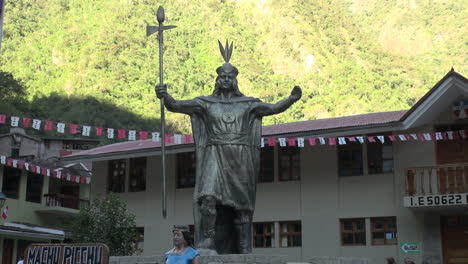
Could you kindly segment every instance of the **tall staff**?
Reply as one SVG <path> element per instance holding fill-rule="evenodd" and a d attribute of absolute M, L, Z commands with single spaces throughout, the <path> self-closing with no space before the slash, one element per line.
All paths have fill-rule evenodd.
<path fill-rule="evenodd" d="M 0 0 L 0 54 L 1 52 L 2 43 L 3 35 L 3 25 L 4 15 L 5 1 L 7 0 Z"/>
<path fill-rule="evenodd" d="M 161 5 L 157 11 L 156 17 L 159 25 L 157 26 L 147 26 L 146 30 L 147 32 L 147 37 L 158 31 L 159 55 L 159 83 L 160 85 L 164 84 L 163 79 L 164 75 L 163 64 L 163 50 L 164 46 L 163 37 L 163 31 L 177 27 L 175 26 L 162 26 L 165 19 L 164 9 Z M 167 197 L 166 190 L 165 155 L 165 110 L 164 97 L 160 98 L 161 116 L 160 121 L 161 119 L 161 150 L 162 164 L 161 168 L 162 180 L 162 214 L 164 218 L 166 218 L 167 212 Z"/>

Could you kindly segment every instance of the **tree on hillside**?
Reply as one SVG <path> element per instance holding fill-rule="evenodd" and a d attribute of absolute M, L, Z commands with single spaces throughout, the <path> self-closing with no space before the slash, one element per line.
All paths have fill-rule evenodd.
<path fill-rule="evenodd" d="M 138 250 L 136 238 L 137 238 L 137 232 L 134 214 L 127 212 L 126 203 L 114 194 L 110 193 L 107 197 L 98 197 L 88 206 L 81 210 L 72 223 L 73 239 L 75 243 L 104 243 L 109 247 L 111 256 L 127 256 L 136 253 Z"/>

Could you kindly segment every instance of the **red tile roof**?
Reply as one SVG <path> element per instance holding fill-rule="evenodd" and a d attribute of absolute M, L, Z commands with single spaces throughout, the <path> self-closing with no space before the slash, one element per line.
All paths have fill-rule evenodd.
<path fill-rule="evenodd" d="M 112 153 L 124 151 L 140 150 L 145 149 L 152 149 L 157 148 L 161 146 L 160 142 L 155 142 L 150 139 L 147 140 L 129 141 L 118 143 L 103 146 L 80 152 L 65 156 L 64 158 L 67 159 L 71 157 L 85 156 Z M 176 145 L 181 145 L 179 144 L 166 143 L 167 148 L 168 147 Z"/>
<path fill-rule="evenodd" d="M 345 128 L 362 126 L 373 125 L 380 125 L 400 121 L 401 117 L 408 111 L 403 109 L 403 111 L 383 112 L 340 117 L 305 121 L 279 124 L 276 125 L 264 126 L 262 131 L 262 135 L 266 136 L 282 134 L 287 134 L 309 132 L 340 128 Z"/>

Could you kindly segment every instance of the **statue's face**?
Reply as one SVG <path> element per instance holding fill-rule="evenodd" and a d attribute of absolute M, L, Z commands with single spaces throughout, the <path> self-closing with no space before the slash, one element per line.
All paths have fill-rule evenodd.
<path fill-rule="evenodd" d="M 219 86 L 224 90 L 234 89 L 233 88 L 234 81 L 236 77 L 235 74 L 231 73 L 226 73 L 222 72 L 222 73 L 218 75 L 218 83 L 219 81 L 221 85 Z"/>

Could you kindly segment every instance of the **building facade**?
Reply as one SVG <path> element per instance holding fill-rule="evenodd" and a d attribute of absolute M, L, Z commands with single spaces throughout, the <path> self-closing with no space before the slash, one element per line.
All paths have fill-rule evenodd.
<path fill-rule="evenodd" d="M 87 170 L 86 166 L 82 164 L 63 164 L 57 161 L 61 155 L 71 153 L 77 145 L 95 147 L 98 141 L 90 141 L 63 139 L 50 139 L 39 138 L 27 135 L 22 128 L 14 128 L 7 134 L 0 135 L 0 188 L 7 198 L 0 219 L 0 253 L 2 260 L 1 264 L 16 264 L 28 245 L 32 243 L 45 243 L 67 241 L 69 234 L 68 230 L 71 219 L 77 215 L 80 207 L 89 202 L 90 191 L 89 184 L 81 184 L 64 179 L 60 179 L 45 175 L 39 171 L 27 170 L 24 164 L 28 162 L 30 169 L 34 164 L 41 167 L 66 171 L 72 169 Z M 82 176 L 89 177 L 90 173 L 80 172 Z"/>
<path fill-rule="evenodd" d="M 401 264 L 406 257 L 417 263 L 468 263 L 468 108 L 468 80 L 452 70 L 409 110 L 378 113 L 267 126 L 263 128 L 262 168 L 258 178 L 256 207 L 253 222 L 253 253 L 287 255 L 290 261 L 308 261 L 314 258 L 327 256 L 358 257 L 368 258 L 371 263 L 384 263 L 386 257 L 393 257 Z M 171 247 L 171 231 L 174 224 L 193 224 L 192 201 L 195 166 L 192 144 L 168 145 L 167 150 L 167 191 L 168 203 L 167 218 L 162 217 L 162 194 L 160 143 L 149 140 L 114 144 L 71 155 L 64 160 L 93 162 L 93 181 L 90 192 L 92 196 L 114 192 L 127 202 L 128 209 L 136 215 L 136 221 L 141 233 L 144 255 L 162 254 Z M 275 146 L 268 146 L 272 137 Z"/>

